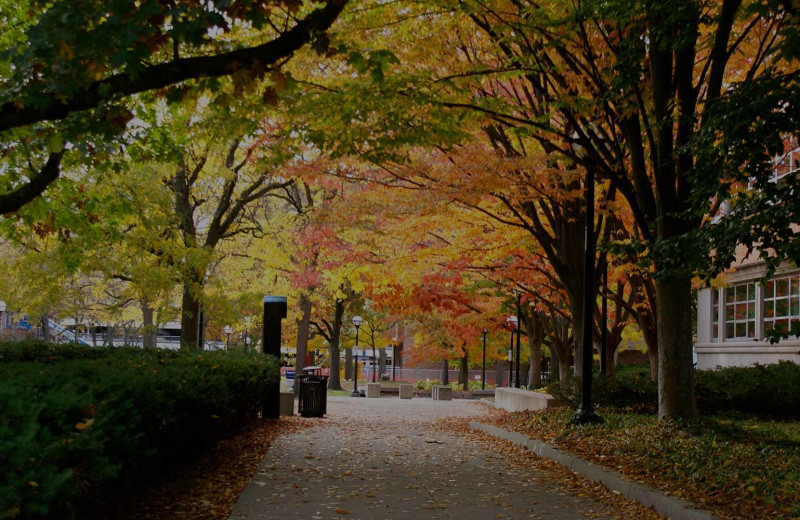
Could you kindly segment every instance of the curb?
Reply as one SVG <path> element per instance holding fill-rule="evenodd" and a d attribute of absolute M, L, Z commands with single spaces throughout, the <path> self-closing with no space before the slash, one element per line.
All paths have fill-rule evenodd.
<path fill-rule="evenodd" d="M 608 489 L 619 493 L 626 498 L 638 501 L 647 507 L 651 507 L 658 513 L 666 516 L 673 520 L 719 520 L 707 511 L 697 509 L 696 505 L 664 494 L 641 484 L 625 480 L 620 474 L 584 460 L 576 456 L 516 432 L 512 432 L 493 426 L 470 420 L 469 427 L 525 447 L 540 457 L 547 458 L 564 466 L 590 480 L 604 484 Z"/>

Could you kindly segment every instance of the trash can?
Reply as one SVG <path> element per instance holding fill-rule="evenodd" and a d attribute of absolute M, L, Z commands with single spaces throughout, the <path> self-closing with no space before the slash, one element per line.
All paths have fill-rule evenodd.
<path fill-rule="evenodd" d="M 296 381 L 299 386 L 298 412 L 303 417 L 323 417 L 327 411 L 327 384 L 328 376 L 320 375 L 321 367 L 312 366 L 304 369 L 305 374 L 296 376 Z"/>

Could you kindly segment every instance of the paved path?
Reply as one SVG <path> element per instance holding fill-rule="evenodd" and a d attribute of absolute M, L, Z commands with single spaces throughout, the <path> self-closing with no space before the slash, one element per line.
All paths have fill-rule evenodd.
<path fill-rule="evenodd" d="M 465 519 L 469 520 L 527 518 L 552 520 L 599 519 L 615 518 L 609 508 L 587 497 L 573 496 L 562 490 L 553 474 L 546 470 L 517 464 L 458 434 L 436 432 L 431 426 L 433 421 L 445 417 L 466 417 L 485 413 L 485 405 L 472 401 L 433 401 L 422 397 L 404 401 L 397 398 L 365 399 L 342 397 L 329 399 L 327 417 L 323 419 L 306 419 L 319 425 L 279 439 L 270 449 L 230 516 L 230 520 L 283 519 L 303 518 L 308 519 Z"/>

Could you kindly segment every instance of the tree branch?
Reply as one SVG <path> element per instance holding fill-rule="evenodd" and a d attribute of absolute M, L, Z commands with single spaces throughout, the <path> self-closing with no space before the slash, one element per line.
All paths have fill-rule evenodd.
<path fill-rule="evenodd" d="M 60 173 L 60 163 L 64 152 L 59 152 L 50 154 L 46 163 L 38 174 L 31 178 L 29 182 L 8 193 L 0 195 L 0 214 L 6 214 L 16 211 L 26 204 L 42 194 L 47 187 L 59 177 Z"/>
<path fill-rule="evenodd" d="M 118 74 L 92 84 L 71 96 L 64 98 L 55 93 L 43 93 L 41 106 L 21 106 L 18 99 L 0 105 L 0 131 L 29 125 L 43 121 L 61 120 L 73 113 L 88 110 L 99 106 L 103 101 L 166 87 L 186 80 L 204 77 L 211 78 L 226 76 L 255 65 L 270 65 L 298 50 L 317 35 L 328 30 L 349 0 L 329 0 L 325 6 L 312 12 L 295 26 L 271 41 L 261 45 L 237 50 L 213 56 L 181 58 L 165 63 L 146 67 L 135 75 L 126 73 Z"/>

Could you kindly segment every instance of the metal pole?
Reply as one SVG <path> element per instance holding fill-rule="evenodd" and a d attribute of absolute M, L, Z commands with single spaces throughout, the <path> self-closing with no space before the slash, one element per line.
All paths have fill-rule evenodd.
<path fill-rule="evenodd" d="M 359 334 L 359 327 L 360 326 L 356 325 L 356 331 L 357 331 L 355 348 L 353 353 L 354 361 L 354 389 L 350 396 L 361 396 L 357 385 L 358 381 L 358 356 Z"/>
<path fill-rule="evenodd" d="M 521 323 L 520 317 L 521 297 L 521 292 L 517 292 L 517 312 L 516 314 L 517 318 L 516 329 L 517 327 L 516 362 L 516 373 L 515 388 L 521 388 L 520 379 L 520 351 Z"/>
<path fill-rule="evenodd" d="M 204 351 L 204 328 L 203 324 L 204 320 L 204 311 L 201 305 L 199 313 L 199 318 L 197 326 L 197 350 L 201 352 Z"/>
<path fill-rule="evenodd" d="M 602 279 L 603 288 L 601 310 L 601 323 L 600 368 L 601 376 L 605 378 L 607 367 L 607 352 L 606 348 L 607 342 L 607 298 L 608 276 L 608 264 L 606 260 L 604 268 Z"/>
<path fill-rule="evenodd" d="M 594 304 L 594 293 L 595 257 L 596 250 L 594 236 L 594 170 L 591 166 L 586 169 L 585 190 L 585 238 L 584 273 L 583 326 L 581 348 L 582 363 L 581 380 L 581 403 L 572 418 L 572 422 L 580 424 L 602 422 L 602 418 L 594 412 L 591 395 L 592 387 L 592 367 L 593 357 L 592 320 Z"/>
<path fill-rule="evenodd" d="M 486 389 L 485 388 L 486 372 L 486 340 L 487 332 L 485 329 L 483 332 L 483 346 L 482 369 L 482 390 Z"/>
<path fill-rule="evenodd" d="M 287 317 L 287 298 L 282 296 L 264 296 L 263 301 L 262 350 L 264 354 L 272 355 L 280 359 L 281 351 L 281 320 Z M 262 406 L 262 416 L 266 418 L 278 419 L 280 414 L 280 378 L 276 378 L 270 389 L 266 393 Z"/>
<path fill-rule="evenodd" d="M 511 334 L 510 345 L 510 349 L 511 355 L 509 358 L 509 374 L 508 387 L 513 387 L 513 374 L 514 358 L 513 354 L 514 342 L 514 331 L 512 328 Z"/>

